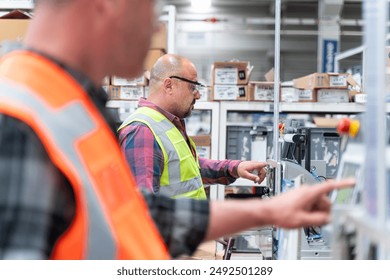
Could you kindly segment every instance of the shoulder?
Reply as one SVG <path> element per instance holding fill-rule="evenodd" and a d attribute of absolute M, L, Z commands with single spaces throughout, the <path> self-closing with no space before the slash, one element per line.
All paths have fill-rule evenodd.
<path fill-rule="evenodd" d="M 124 140 L 128 141 L 137 138 L 146 138 L 144 139 L 154 138 L 153 134 L 149 127 L 145 124 L 140 122 L 133 122 L 120 130 L 119 133 L 119 140 L 121 144 Z"/>

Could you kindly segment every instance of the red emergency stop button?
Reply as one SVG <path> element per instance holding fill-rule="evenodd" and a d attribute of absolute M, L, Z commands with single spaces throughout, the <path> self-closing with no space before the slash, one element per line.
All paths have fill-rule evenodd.
<path fill-rule="evenodd" d="M 337 130 L 339 134 L 347 134 L 349 133 L 350 125 L 350 119 L 346 118 L 344 118 L 340 120 L 337 126 Z"/>
<path fill-rule="evenodd" d="M 341 134 L 347 134 L 351 137 L 356 137 L 359 131 L 360 127 L 360 121 L 355 119 L 351 119 L 345 118 L 341 120 L 340 120 L 337 127 L 337 131 Z"/>

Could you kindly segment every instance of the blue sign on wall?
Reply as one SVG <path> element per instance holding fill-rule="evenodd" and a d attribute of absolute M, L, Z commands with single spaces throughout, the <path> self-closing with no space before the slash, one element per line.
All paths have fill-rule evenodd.
<path fill-rule="evenodd" d="M 335 55 L 338 50 L 338 41 L 336 40 L 324 40 L 323 43 L 323 51 L 322 68 L 322 72 L 334 72 L 335 70 Z"/>

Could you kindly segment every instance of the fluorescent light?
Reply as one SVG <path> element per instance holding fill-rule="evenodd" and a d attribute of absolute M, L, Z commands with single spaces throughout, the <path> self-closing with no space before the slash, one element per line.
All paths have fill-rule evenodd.
<path fill-rule="evenodd" d="M 211 7 L 211 0 L 191 0 L 191 5 L 193 9 L 200 10 L 206 10 Z"/>

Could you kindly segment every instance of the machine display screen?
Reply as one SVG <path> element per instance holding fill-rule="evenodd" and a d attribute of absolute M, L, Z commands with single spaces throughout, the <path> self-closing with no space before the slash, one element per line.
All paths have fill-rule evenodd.
<path fill-rule="evenodd" d="M 360 166 L 359 164 L 350 162 L 344 162 L 342 166 L 341 175 L 340 179 L 349 178 L 358 178 Z M 346 188 L 348 189 L 344 189 L 338 190 L 335 198 L 334 203 L 339 204 L 347 204 L 351 202 L 351 200 L 354 190 L 354 188 Z"/>

